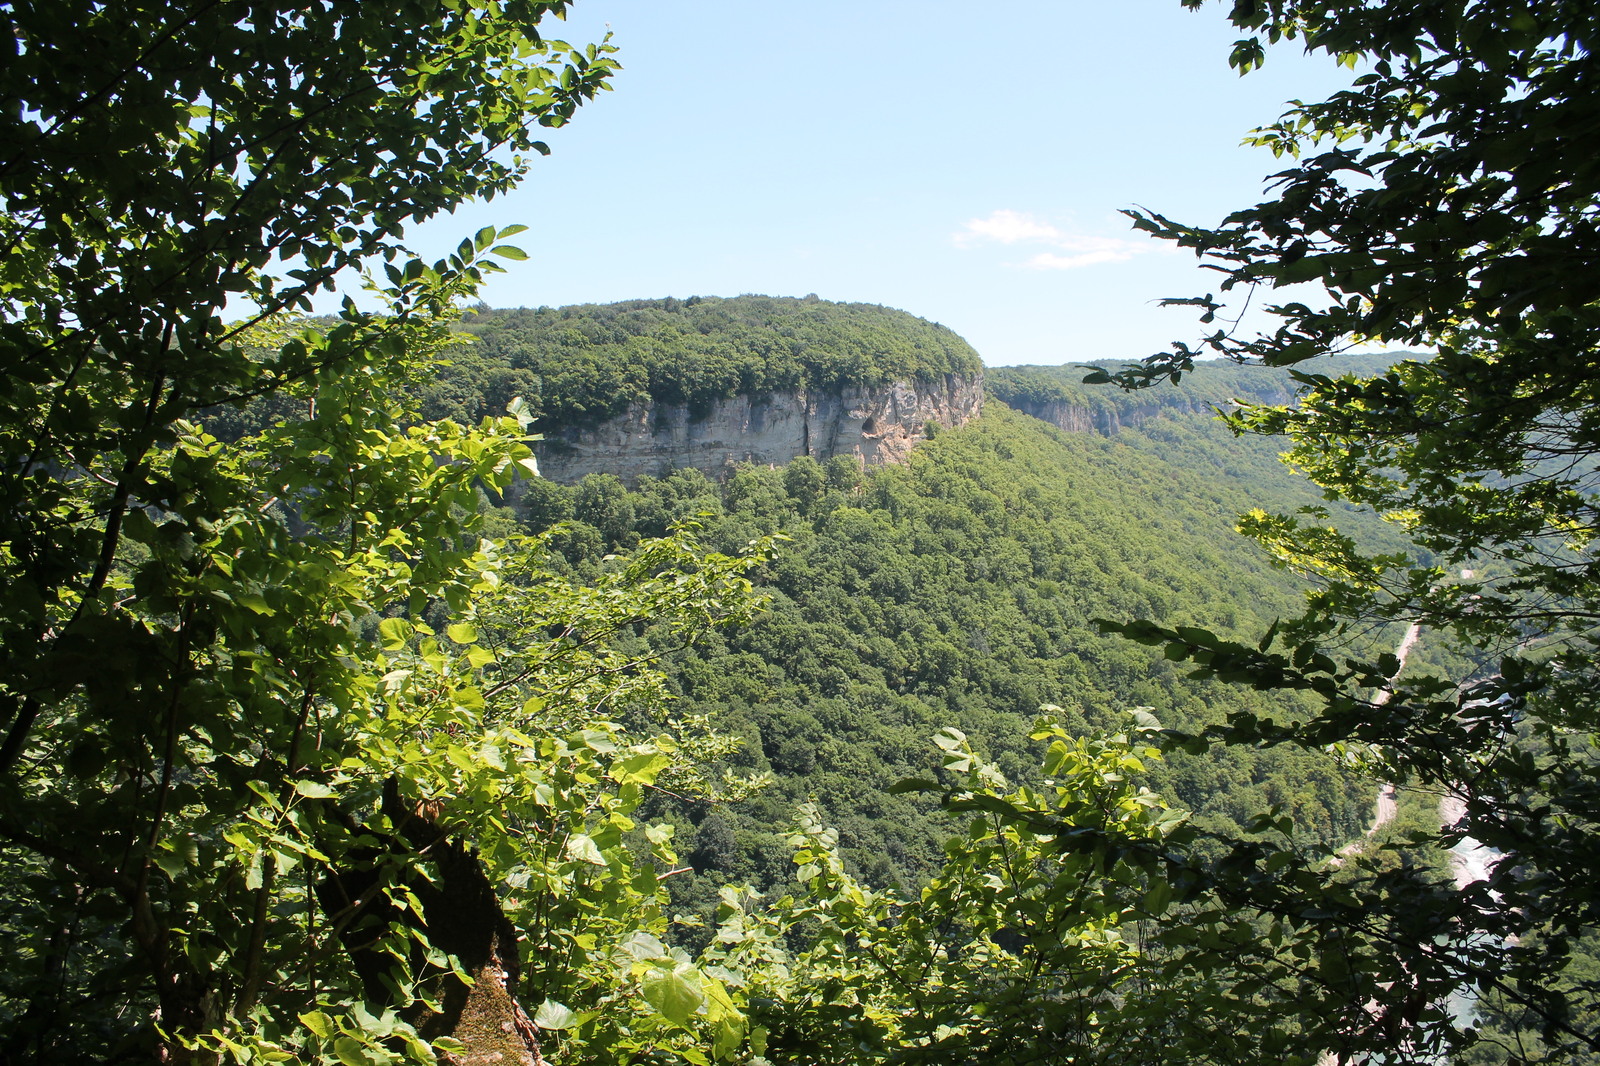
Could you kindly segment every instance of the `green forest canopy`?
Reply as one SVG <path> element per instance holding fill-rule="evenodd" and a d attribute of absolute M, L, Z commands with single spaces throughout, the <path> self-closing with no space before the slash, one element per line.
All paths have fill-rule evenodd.
<path fill-rule="evenodd" d="M 976 377 L 982 362 L 969 345 L 949 329 L 886 307 L 795 298 L 747 295 L 732 298 L 693 297 L 552 308 L 471 311 L 460 327 L 479 342 L 455 355 L 456 371 L 430 393 L 424 410 L 431 415 L 478 416 L 485 412 L 467 406 L 476 396 L 502 402 L 521 395 L 536 416 L 561 424 L 603 418 L 644 400 L 701 408 L 731 395 L 879 386 L 896 381 L 941 381 L 948 375 Z"/>
<path fill-rule="evenodd" d="M 959 726 L 1019 780 L 1032 777 L 1027 727 L 1046 702 L 1072 708 L 1066 719 L 1077 732 L 1116 731 L 1135 706 L 1160 707 L 1166 724 L 1196 730 L 1247 703 L 1266 713 L 1272 705 L 1224 685 L 1190 685 L 1159 657 L 1096 632 L 1094 617 L 1154 618 L 1247 634 L 1296 609 L 1300 584 L 1230 534 L 1234 514 L 1252 505 L 1296 505 L 1316 498 L 1281 467 L 1271 446 L 1242 450 L 1209 417 L 1180 411 L 1110 437 L 1065 433 L 992 403 L 978 422 L 920 445 L 909 464 L 859 472 L 854 461 L 796 459 L 783 469 L 742 468 L 720 487 L 691 470 L 625 488 L 613 478 L 594 474 L 568 489 L 546 484 L 527 499 L 534 522 L 568 519 L 554 540 L 580 570 L 683 517 L 699 514 L 705 539 L 727 552 L 757 536 L 780 533 L 785 545 L 756 578 L 772 602 L 750 627 L 716 636 L 674 658 L 667 674 L 686 711 L 704 713 L 745 740 L 731 761 L 742 771 L 773 771 L 777 784 L 745 803 L 685 812 L 717 841 L 696 852 L 696 863 L 714 880 L 779 884 L 788 874 L 787 825 L 797 804 L 812 796 L 840 834 L 845 853 L 877 883 L 916 883 L 937 865 L 947 826 L 913 798 L 886 795 L 894 780 L 927 772 L 930 736 L 946 725 Z M 1179 756 L 1154 784 L 1233 829 L 1280 804 L 1313 836 L 1340 842 L 1358 834 L 1370 815 L 1372 784 L 1345 776 L 1331 760 L 1239 751 L 1195 761 Z"/>

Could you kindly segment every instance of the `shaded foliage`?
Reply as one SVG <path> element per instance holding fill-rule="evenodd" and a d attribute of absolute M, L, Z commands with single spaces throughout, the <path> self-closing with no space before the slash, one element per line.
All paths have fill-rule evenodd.
<path fill-rule="evenodd" d="M 1592 5 L 1554 0 L 1519 5 L 1442 0 L 1383 4 L 1270 2 L 1234 5 L 1231 18 L 1246 33 L 1232 59 L 1244 71 L 1262 62 L 1264 40 L 1292 39 L 1347 61 L 1356 72 L 1349 88 L 1322 102 L 1300 104 L 1254 138 L 1287 162 L 1266 199 L 1211 226 L 1189 226 L 1150 212 L 1130 212 L 1138 227 L 1192 249 L 1220 273 L 1222 294 L 1313 283 L 1319 294 L 1268 308 L 1278 325 L 1255 337 L 1215 330 L 1196 347 L 1182 344 L 1113 376 L 1129 387 L 1189 374 L 1200 351 L 1291 369 L 1306 392 L 1294 408 L 1243 410 L 1233 420 L 1238 431 L 1287 438 L 1289 459 L 1334 500 L 1370 509 L 1390 519 L 1417 547 L 1376 553 L 1351 541 L 1336 513 L 1320 509 L 1248 515 L 1243 528 L 1282 560 L 1318 581 L 1303 616 L 1251 643 L 1150 623 L 1123 630 L 1212 676 L 1243 681 L 1260 690 L 1314 694 L 1318 712 L 1293 727 L 1241 715 L 1213 735 L 1234 745 L 1347 745 L 1396 780 L 1457 799 L 1466 812 L 1456 826 L 1424 835 L 1446 845 L 1471 838 L 1504 854 L 1487 880 L 1468 885 L 1443 905 L 1384 895 L 1361 898 L 1374 916 L 1423 922 L 1445 905 L 1456 917 L 1442 951 L 1419 950 L 1416 965 L 1451 972 L 1459 995 L 1482 995 L 1488 1015 L 1477 1029 L 1435 1017 L 1424 1038 L 1483 1040 L 1473 1054 L 1490 1061 L 1595 1061 L 1600 1051 L 1592 981 L 1596 799 L 1600 515 L 1600 291 L 1583 264 L 1595 257 L 1600 170 L 1594 166 L 1598 15 Z M 1394 680 L 1395 662 L 1372 656 L 1359 635 L 1395 622 L 1417 623 L 1446 653 Z M 1437 353 L 1375 372 L 1337 354 L 1355 341 L 1423 347 Z M 1210 294 L 1171 301 L 1203 308 L 1205 322 L 1216 322 L 1222 304 Z"/>

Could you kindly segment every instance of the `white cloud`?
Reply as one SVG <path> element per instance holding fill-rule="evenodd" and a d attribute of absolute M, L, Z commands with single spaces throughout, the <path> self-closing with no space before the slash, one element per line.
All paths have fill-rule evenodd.
<path fill-rule="evenodd" d="M 1103 263 L 1124 261 L 1152 249 L 1152 242 L 1068 233 L 1031 215 L 1001 208 L 986 217 L 970 219 L 953 238 L 958 247 L 968 247 L 988 241 L 1009 245 L 1021 243 L 1044 245 L 1055 250 L 1038 252 L 1019 265 L 1028 269 L 1045 270 L 1066 270 Z"/>
<path fill-rule="evenodd" d="M 1052 251 L 1042 251 L 1022 265 L 1038 271 L 1069 271 L 1075 267 L 1092 266 L 1098 262 L 1121 262 L 1149 249 L 1128 240 L 1118 240 L 1108 237 L 1086 237 L 1061 243 L 1061 249 L 1075 253 L 1060 256 Z"/>
<path fill-rule="evenodd" d="M 964 231 L 955 235 L 956 244 L 966 246 L 985 240 L 991 240 L 1006 244 L 1016 243 L 1020 241 L 1041 241 L 1053 243 L 1064 236 L 1058 229 L 1019 212 L 1004 209 L 994 211 L 986 218 L 967 220 Z"/>

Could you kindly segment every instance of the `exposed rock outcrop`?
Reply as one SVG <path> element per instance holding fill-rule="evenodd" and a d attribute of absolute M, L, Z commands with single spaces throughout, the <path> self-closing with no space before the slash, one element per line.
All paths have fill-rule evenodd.
<path fill-rule="evenodd" d="M 1032 402 L 1014 400 L 1009 403 L 1021 412 L 1049 423 L 1067 432 L 1082 433 L 1093 432 L 1109 436 L 1114 435 L 1124 428 L 1137 427 L 1152 418 L 1177 413 L 1199 410 L 1209 410 L 1208 406 L 1192 402 L 1164 403 L 1094 407 L 1062 401 Z"/>
<path fill-rule="evenodd" d="M 1157 402 L 1118 402 L 1093 405 L 1065 400 L 1033 400 L 1016 397 L 1005 399 L 1008 406 L 1069 432 L 1113 436 L 1125 428 L 1135 428 L 1155 418 L 1190 413 L 1210 414 L 1220 405 L 1210 399 L 1184 395 L 1176 390 L 1170 390 Z M 1291 403 L 1294 395 L 1287 387 L 1245 397 L 1248 402 L 1275 405 Z M 1220 406 L 1232 410 L 1235 405 L 1224 402 Z"/>
<path fill-rule="evenodd" d="M 569 484 L 590 473 L 611 473 L 631 482 L 644 475 L 660 476 L 676 468 L 693 467 L 719 478 L 740 462 L 781 464 L 803 454 L 822 460 L 841 454 L 858 456 L 866 466 L 901 461 L 918 441 L 928 438 L 932 427 L 958 428 L 978 415 L 983 399 L 982 378 L 946 374 L 940 382 L 897 382 L 878 388 L 814 389 L 760 396 L 736 395 L 697 413 L 686 406 L 655 403 L 634 406 L 621 415 L 596 424 L 542 427 L 547 439 L 538 448 L 542 475 Z"/>

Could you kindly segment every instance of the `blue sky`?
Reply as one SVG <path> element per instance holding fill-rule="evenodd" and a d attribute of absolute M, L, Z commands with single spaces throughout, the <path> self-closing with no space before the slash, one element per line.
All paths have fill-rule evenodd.
<path fill-rule="evenodd" d="M 1350 77 L 1325 57 L 1304 57 L 1294 45 L 1270 54 L 1265 68 L 1241 79 L 1226 64 L 1234 32 L 1218 3 L 1191 13 L 1174 0 L 994 0 L 861 0 L 796 4 L 764 0 L 576 0 L 568 23 L 551 23 L 552 35 L 579 43 L 613 31 L 623 69 L 608 92 L 548 139 L 553 149 L 516 193 L 433 222 L 413 234 L 419 251 L 435 256 L 483 224 L 531 226 L 517 241 L 533 256 L 493 281 L 482 297 L 496 307 L 556 305 L 647 297 L 764 293 L 885 304 L 943 323 L 965 336 L 992 365 L 1140 358 L 1199 331 L 1190 310 L 1157 310 L 1154 300 L 1216 287 L 1192 259 L 1132 232 L 1118 209 L 1141 204 L 1186 221 L 1210 222 L 1260 197 L 1263 177 L 1279 167 L 1268 152 L 1239 145 L 1246 132 L 1278 115 L 1289 98 L 1320 99 Z"/>

